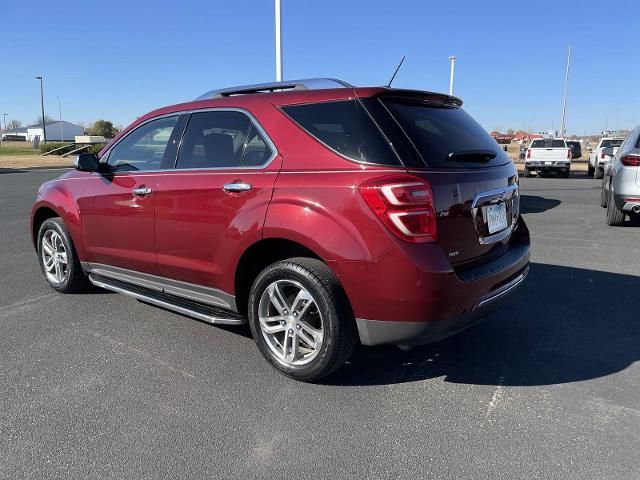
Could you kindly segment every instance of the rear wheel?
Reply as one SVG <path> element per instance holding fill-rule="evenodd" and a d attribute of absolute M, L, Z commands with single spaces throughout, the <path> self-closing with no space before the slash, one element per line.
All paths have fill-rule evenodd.
<path fill-rule="evenodd" d="M 72 293 L 88 287 L 88 279 L 81 266 L 69 232 L 63 220 L 57 216 L 44 221 L 38 232 L 37 243 L 39 262 L 44 275 L 51 288 L 62 293 Z"/>
<path fill-rule="evenodd" d="M 588 175 L 590 177 L 594 175 L 594 167 L 589 164 L 588 163 L 587 177 Z"/>
<path fill-rule="evenodd" d="M 530 171 L 529 169 L 525 167 L 523 173 L 523 177 L 530 177 L 531 173 L 530 175 Z"/>
<path fill-rule="evenodd" d="M 561 175 L 564 178 L 569 178 L 570 176 L 570 171 L 568 168 L 567 170 L 562 172 Z"/>
<path fill-rule="evenodd" d="M 615 203 L 613 196 L 613 191 L 611 187 L 609 189 L 607 209 L 607 224 L 611 226 L 620 226 L 624 223 L 625 215 L 622 211 L 618 209 Z"/>
<path fill-rule="evenodd" d="M 306 258 L 294 258 L 272 264 L 260 273 L 252 286 L 249 298 L 249 321 L 252 334 L 261 352 L 268 362 L 285 375 L 301 381 L 317 381 L 341 367 L 349 358 L 356 344 L 357 336 L 353 315 L 345 295 L 334 273 L 322 261 Z"/>

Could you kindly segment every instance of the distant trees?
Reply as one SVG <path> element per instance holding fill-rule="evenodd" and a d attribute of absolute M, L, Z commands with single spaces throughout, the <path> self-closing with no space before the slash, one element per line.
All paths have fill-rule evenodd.
<path fill-rule="evenodd" d="M 42 121 L 42 116 L 38 116 L 36 120 L 34 122 L 32 126 L 42 126 L 43 122 Z M 45 124 L 48 124 L 56 121 L 54 118 L 49 116 L 50 115 L 45 115 L 44 120 L 45 118 Z"/>
<path fill-rule="evenodd" d="M 91 135 L 102 136 L 106 138 L 113 138 L 117 135 L 118 131 L 111 121 L 101 119 L 96 121 L 90 126 L 88 130 Z"/>
<path fill-rule="evenodd" d="M 14 119 L 15 120 L 11 120 L 6 126 L 6 128 L 10 130 L 23 127 L 22 126 L 22 122 Z"/>

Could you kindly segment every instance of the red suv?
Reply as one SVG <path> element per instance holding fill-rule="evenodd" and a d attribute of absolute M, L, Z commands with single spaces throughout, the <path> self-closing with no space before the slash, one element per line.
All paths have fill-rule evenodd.
<path fill-rule="evenodd" d="M 512 162 L 487 133 L 461 109 L 461 100 L 444 94 L 379 87 L 356 88 L 338 80 L 306 80 L 211 91 L 194 101 L 156 110 L 138 119 L 97 155 L 78 155 L 75 170 L 41 186 L 31 217 L 32 235 L 45 278 L 54 290 L 65 293 L 83 289 L 89 282 L 215 324 L 241 324 L 247 322 L 264 357 L 284 375 L 313 382 L 340 367 L 349 357 L 357 343 L 409 345 L 436 341 L 462 330 L 486 316 L 526 277 L 529 261 L 529 232 L 519 213 L 518 174 Z"/>

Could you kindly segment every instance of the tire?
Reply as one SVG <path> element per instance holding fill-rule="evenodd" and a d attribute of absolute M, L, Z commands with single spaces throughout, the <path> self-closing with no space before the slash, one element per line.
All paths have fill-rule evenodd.
<path fill-rule="evenodd" d="M 604 178 L 601 189 L 601 197 L 600 204 L 602 208 L 606 208 L 608 203 L 607 192 L 605 188 L 606 183 Z"/>
<path fill-rule="evenodd" d="M 594 172 L 594 178 L 597 179 L 602 179 L 605 173 L 598 168 L 596 168 Z"/>
<path fill-rule="evenodd" d="M 607 224 L 611 226 L 619 226 L 623 225 L 625 218 L 625 213 L 618 209 L 615 203 L 613 196 L 613 191 L 610 185 L 607 204 Z"/>
<path fill-rule="evenodd" d="M 75 248 L 67 227 L 63 220 L 57 216 L 45 220 L 38 231 L 37 240 L 37 248 L 39 263 L 45 278 L 51 288 L 61 293 L 71 293 L 81 291 L 89 286 L 88 279 L 80 264 Z"/>
<path fill-rule="evenodd" d="M 531 175 L 531 174 L 528 168 L 525 167 L 523 173 L 523 177 L 530 177 Z"/>
<path fill-rule="evenodd" d="M 307 258 L 292 258 L 272 264 L 260 273 L 254 282 L 250 292 L 248 303 L 250 329 L 261 353 L 269 363 L 284 375 L 300 381 L 313 382 L 325 377 L 339 368 L 350 358 L 358 339 L 353 314 L 345 294 L 336 276 L 328 266 L 319 260 Z M 301 311 L 299 318 L 292 316 Z"/>
<path fill-rule="evenodd" d="M 591 166 L 591 164 L 588 164 L 587 176 L 590 177 L 594 175 L 594 167 Z"/>
<path fill-rule="evenodd" d="M 570 178 L 570 170 L 569 170 L 562 172 L 561 177 L 564 178 Z"/>

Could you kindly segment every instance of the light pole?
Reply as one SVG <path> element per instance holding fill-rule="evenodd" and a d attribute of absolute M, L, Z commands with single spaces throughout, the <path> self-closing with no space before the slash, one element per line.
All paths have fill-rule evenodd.
<path fill-rule="evenodd" d="M 3 113 L 4 121 L 4 129 L 6 135 L 7 127 L 6 118 L 8 114 L 7 113 Z M 1 131 L 0 133 L 0 146 L 2 146 L 2 140 L 3 142 Z M 1 129 L 1 124 L 0 126 L 0 131 Z"/>
<path fill-rule="evenodd" d="M 568 52 L 566 68 L 565 77 L 564 91 L 562 112 L 561 129 L 561 135 L 563 138 L 565 134 L 566 116 L 567 93 L 568 87 L 569 74 L 571 55 L 571 47 L 569 44 L 568 48 Z"/>
<path fill-rule="evenodd" d="M 41 110 L 42 120 L 43 136 L 43 140 L 46 145 L 47 141 L 46 133 L 45 118 L 44 101 L 43 84 L 43 77 L 41 76 L 36 76 L 35 78 L 39 80 L 40 80 L 41 100 Z"/>
<path fill-rule="evenodd" d="M 281 0 L 275 0 L 275 49 L 276 71 L 276 81 L 280 82 L 283 78 L 282 51 L 282 43 L 281 38 L 282 34 L 281 19 Z"/>
<path fill-rule="evenodd" d="M 61 105 L 60 96 L 57 96 L 59 111 L 59 116 L 60 136 L 60 140 L 61 142 L 64 141 L 63 135 L 62 116 L 61 109 Z"/>
<path fill-rule="evenodd" d="M 449 95 L 453 95 L 454 74 L 455 68 L 455 62 L 456 58 L 455 56 L 451 56 L 449 57 L 450 63 L 450 76 L 449 91 Z"/>

